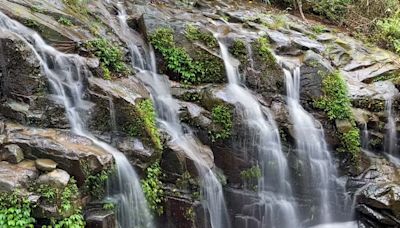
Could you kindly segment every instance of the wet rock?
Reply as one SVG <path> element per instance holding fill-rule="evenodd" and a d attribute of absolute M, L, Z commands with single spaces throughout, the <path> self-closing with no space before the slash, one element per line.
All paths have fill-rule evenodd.
<path fill-rule="evenodd" d="M 0 160 L 5 160 L 11 163 L 16 164 L 20 162 L 24 159 L 24 155 L 22 150 L 19 146 L 14 144 L 9 144 L 11 145 L 6 145 L 2 150 L 0 155 L 1 159 Z"/>
<path fill-rule="evenodd" d="M 165 209 L 166 213 L 165 220 L 166 227 L 186 228 L 187 227 L 210 227 L 209 219 L 204 212 L 204 209 L 199 202 L 193 202 L 190 198 L 183 196 L 175 196 L 167 195 L 165 202 Z"/>
<path fill-rule="evenodd" d="M 56 169 L 48 173 L 40 175 L 37 181 L 38 185 L 39 184 L 49 185 L 57 188 L 61 188 L 65 187 L 68 183 L 70 179 L 70 175 L 65 171 L 60 169 Z"/>
<path fill-rule="evenodd" d="M 304 36 L 300 36 L 302 37 L 294 37 L 292 40 L 293 43 L 299 48 L 303 50 L 311 50 L 317 53 L 320 53 L 324 51 L 325 49 L 325 47 L 323 45 L 316 41 Z"/>
<path fill-rule="evenodd" d="M 33 168 L 20 166 L 17 164 L 11 164 L 7 162 L 3 161 L 1 162 L 0 163 L 0 192 L 8 192 L 20 188 L 28 187 L 30 183 L 36 179 L 38 175 L 37 169 Z"/>
<path fill-rule="evenodd" d="M 52 171 L 56 169 L 57 165 L 57 163 L 50 159 L 36 159 L 35 162 L 36 167 L 38 170 L 45 171 Z"/>
<path fill-rule="evenodd" d="M 109 131 L 124 131 L 124 129 L 133 118 L 137 118 L 134 115 L 135 105 L 138 99 L 147 98 L 149 97 L 149 93 L 142 83 L 133 77 L 129 78 L 124 78 L 111 81 L 93 77 L 89 78 L 89 88 L 90 100 L 95 103 L 95 104 L 90 113 L 91 115 L 88 126 L 92 129 L 104 132 Z M 113 119 L 112 114 L 115 118 L 115 123 L 112 123 Z"/>
<path fill-rule="evenodd" d="M 300 69 L 301 73 L 300 88 L 301 98 L 313 102 L 317 98 L 319 98 L 322 94 L 321 90 L 322 86 L 323 75 L 333 71 L 333 68 L 327 60 L 326 60 L 320 55 L 312 51 L 307 51 L 304 57 L 304 63 Z"/>
<path fill-rule="evenodd" d="M 370 218 L 370 219 L 378 221 L 383 224 L 390 225 L 396 225 L 396 222 L 385 216 L 364 205 L 360 205 L 360 206 L 356 208 L 357 211 Z"/>
<path fill-rule="evenodd" d="M 112 155 L 103 150 L 94 144 L 91 140 L 78 136 L 72 134 L 66 131 L 62 131 L 53 129 L 43 129 L 26 127 L 16 124 L 7 122 L 6 125 L 5 132 L 6 138 L 5 143 L 9 143 L 16 144 L 22 148 L 25 153 L 25 157 L 32 159 L 43 158 L 51 159 L 58 163 L 58 167 L 65 170 L 70 174 L 75 177 L 79 185 L 82 184 L 87 176 L 107 168 L 113 163 L 113 159 Z"/>
<path fill-rule="evenodd" d="M 338 131 L 338 132 L 343 133 L 345 133 L 352 129 L 353 127 L 352 123 L 348 120 L 335 120 L 335 124 Z"/>
<path fill-rule="evenodd" d="M 149 164 L 156 159 L 157 155 L 156 150 L 155 152 L 154 148 L 150 147 L 143 143 L 140 139 L 131 137 L 117 137 L 113 139 L 113 143 L 115 144 L 117 149 L 125 155 L 131 162 L 133 164 L 140 167 L 140 168 L 144 169 L 149 166 L 147 165 Z"/>
<path fill-rule="evenodd" d="M 113 228 L 117 227 L 117 223 L 115 214 L 113 211 L 99 210 L 93 210 L 85 214 L 86 227 L 89 228 Z"/>
<path fill-rule="evenodd" d="M 6 117 L 24 124 L 39 126 L 48 126 L 67 127 L 68 122 L 64 114 L 64 108 L 57 105 L 46 95 L 49 90 L 47 80 L 45 76 L 41 74 L 40 64 L 36 56 L 28 45 L 21 40 L 15 35 L 3 31 L 0 35 L 0 45 L 1 51 L 0 62 L 2 66 L 2 76 L 0 80 L 1 87 L 0 92 L 1 105 L 0 106 L 0 113 Z"/>

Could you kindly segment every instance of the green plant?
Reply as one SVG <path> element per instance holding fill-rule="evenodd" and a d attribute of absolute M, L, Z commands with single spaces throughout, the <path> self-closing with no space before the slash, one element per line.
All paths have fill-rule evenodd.
<path fill-rule="evenodd" d="M 113 173 L 115 170 L 111 168 L 100 171 L 99 173 L 93 175 L 89 175 L 86 179 L 84 185 L 84 190 L 85 192 L 90 194 L 94 199 L 101 199 L 104 197 L 105 193 L 106 184 L 109 178 Z"/>
<path fill-rule="evenodd" d="M 391 17 L 384 19 L 379 20 L 377 23 L 378 37 L 379 38 L 387 43 L 386 46 L 387 46 L 391 49 L 400 54 L 400 11 Z"/>
<path fill-rule="evenodd" d="M 60 203 L 60 211 L 63 212 L 67 212 L 73 209 L 73 200 L 77 199 L 79 195 L 79 191 L 74 178 L 72 177 L 62 192 L 60 198 L 61 202 Z"/>
<path fill-rule="evenodd" d="M 212 48 L 216 47 L 218 43 L 217 42 L 216 38 L 209 32 L 203 32 L 197 27 L 191 24 L 187 24 L 185 30 L 185 34 L 186 38 L 192 41 L 201 41 L 205 43 L 208 47 Z"/>
<path fill-rule="evenodd" d="M 161 168 L 159 162 L 156 162 L 146 169 L 146 178 L 142 180 L 141 181 L 141 185 L 146 198 L 148 204 L 153 213 L 160 215 L 162 214 L 164 209 L 162 205 L 162 203 L 164 199 L 164 191 L 162 187 L 162 183 L 160 179 L 162 177 L 162 173 Z"/>
<path fill-rule="evenodd" d="M 274 22 L 270 23 L 263 22 L 264 25 L 269 28 L 275 30 L 285 27 L 286 23 L 286 18 L 282 15 L 272 15 L 272 19 L 273 21 Z"/>
<path fill-rule="evenodd" d="M 52 204 L 56 203 L 57 198 L 59 193 L 59 190 L 53 187 L 48 185 L 41 184 L 39 185 L 33 185 L 29 190 L 36 193 L 49 203 Z"/>
<path fill-rule="evenodd" d="M 228 107 L 225 105 L 217 105 L 212 109 L 211 114 L 212 124 L 213 122 L 214 127 L 210 132 L 211 137 L 213 142 L 219 139 L 226 139 L 230 137 L 231 135 L 233 124 L 232 122 L 233 120 L 232 110 Z"/>
<path fill-rule="evenodd" d="M 72 26 L 73 24 L 70 19 L 64 17 L 60 17 L 57 21 L 61 24 L 65 25 L 66 26 Z"/>
<path fill-rule="evenodd" d="M 331 120 L 340 119 L 338 120 L 351 119 L 352 117 L 351 106 L 351 102 L 348 95 L 347 91 L 347 87 L 345 82 L 342 76 L 338 70 L 332 73 L 325 76 L 323 80 L 322 90 L 324 95 L 313 104 L 317 107 L 324 110 L 327 114 L 329 119 Z"/>
<path fill-rule="evenodd" d="M 109 202 L 103 204 L 103 209 L 107 210 L 111 210 L 111 211 L 115 210 L 115 205 L 116 207 L 115 203 Z"/>
<path fill-rule="evenodd" d="M 20 195 L 19 191 L 15 191 L 11 193 L 0 193 L 0 227 L 9 228 L 23 228 L 34 227 L 35 219 L 31 215 L 31 204 L 27 198 Z"/>
<path fill-rule="evenodd" d="M 52 226 L 48 226 L 48 228 L 84 228 L 85 226 L 85 221 L 81 211 L 81 209 L 77 209 L 74 214 L 73 214 L 70 216 L 63 219 L 59 220 L 52 219 Z"/>
<path fill-rule="evenodd" d="M 136 107 L 136 111 L 137 111 L 142 122 L 145 130 L 149 136 L 154 145 L 156 149 L 161 150 L 162 150 L 162 145 L 159 132 L 156 125 L 156 114 L 153 103 L 150 99 L 146 99 L 139 102 Z"/>
<path fill-rule="evenodd" d="M 261 169 L 260 169 L 258 165 L 254 165 L 254 166 L 240 172 L 240 176 L 245 184 L 250 188 L 254 190 L 256 190 L 258 182 L 258 179 L 262 177 Z"/>
<path fill-rule="evenodd" d="M 312 0 L 313 10 L 317 13 L 335 22 L 341 23 L 345 17 L 347 13 L 348 7 L 353 1 L 354 0 Z"/>
<path fill-rule="evenodd" d="M 224 80 L 224 70 L 222 61 L 217 57 L 204 50 L 196 50 L 194 53 L 195 59 L 192 58 L 184 48 L 177 47 L 174 40 L 174 30 L 167 28 L 160 28 L 150 35 L 150 41 L 156 50 L 161 53 L 166 64 L 166 68 L 174 74 L 177 74 L 180 80 L 187 84 L 196 84 L 206 82 L 220 82 Z M 185 34 L 191 39 L 202 39 L 207 45 L 212 46 L 216 44 L 215 38 L 209 34 L 206 34 L 198 31 L 198 29 L 189 25 Z"/>
<path fill-rule="evenodd" d="M 318 100 L 313 103 L 318 108 L 322 109 L 326 112 L 329 119 L 332 120 L 347 120 L 351 122 L 352 126 L 350 130 L 346 132 L 338 133 L 341 140 L 341 145 L 338 149 L 339 152 L 347 152 L 351 154 L 354 161 L 357 161 L 360 150 L 360 134 L 359 130 L 355 125 L 354 118 L 353 114 L 351 110 L 351 102 L 348 95 L 346 83 L 345 82 L 339 71 L 336 71 L 324 76 L 323 82 L 322 89 L 324 95 Z"/>
<path fill-rule="evenodd" d="M 255 43 L 256 53 L 257 54 L 263 59 L 265 60 L 268 65 L 268 66 L 272 67 L 276 66 L 276 60 L 271 50 L 270 44 L 269 43 L 268 38 L 262 37 L 261 37 L 257 39 Z"/>
<path fill-rule="evenodd" d="M 319 34 L 320 34 L 326 31 L 326 27 L 322 25 L 318 24 L 314 25 L 311 27 L 311 28 L 314 33 Z"/>
<path fill-rule="evenodd" d="M 193 207 L 190 207 L 186 209 L 185 212 L 184 217 L 188 220 L 193 222 L 195 219 L 195 213 Z"/>
<path fill-rule="evenodd" d="M 98 57 L 101 63 L 101 67 L 103 71 L 104 77 L 107 79 L 111 78 L 110 71 L 115 73 L 126 74 L 129 72 L 127 65 L 123 62 L 123 54 L 121 48 L 117 46 L 113 45 L 106 39 L 102 38 L 103 39 L 97 39 L 89 41 L 85 43 L 85 47 L 97 57 Z"/>
<path fill-rule="evenodd" d="M 349 130 L 350 131 L 344 133 L 339 136 L 341 141 L 341 147 L 338 148 L 338 152 L 347 152 L 352 154 L 354 156 L 353 157 L 357 158 L 360 151 L 360 132 L 358 128 L 354 127 L 353 128 Z"/>

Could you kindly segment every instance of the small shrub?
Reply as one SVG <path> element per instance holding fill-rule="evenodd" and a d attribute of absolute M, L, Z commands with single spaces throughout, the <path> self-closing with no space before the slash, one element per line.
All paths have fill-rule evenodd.
<path fill-rule="evenodd" d="M 357 163 L 358 161 L 360 149 L 360 133 L 358 128 L 356 127 L 353 114 L 351 110 L 351 102 L 348 95 L 347 88 L 346 84 L 339 71 L 336 71 L 325 76 L 323 80 L 322 90 L 324 94 L 321 98 L 314 103 L 316 107 L 324 110 L 330 120 L 349 120 L 352 124 L 352 128 L 347 132 L 342 133 L 338 133 L 341 140 L 341 146 L 337 150 L 339 152 L 343 152 L 350 153 L 353 159 L 353 161 Z"/>
<path fill-rule="evenodd" d="M 314 33 L 319 34 L 320 34 L 326 31 L 326 27 L 322 25 L 318 24 L 315 25 L 311 27 L 311 28 Z"/>
<path fill-rule="evenodd" d="M 111 78 L 110 71 L 117 73 L 124 74 L 128 74 L 128 68 L 123 60 L 123 54 L 121 49 L 117 46 L 111 44 L 108 40 L 104 39 L 97 39 L 89 41 L 85 44 L 87 49 L 100 59 L 101 67 L 103 71 L 105 79 Z"/>
<path fill-rule="evenodd" d="M 142 180 L 141 181 L 141 185 L 147 201 L 151 210 L 155 213 L 159 215 L 163 213 L 164 209 L 163 208 L 162 203 L 164 199 L 164 191 L 162 187 L 162 183 L 160 179 L 162 177 L 162 173 L 161 168 L 158 161 L 146 169 L 146 178 Z"/>
<path fill-rule="evenodd" d="M 258 179 L 262 177 L 261 169 L 260 169 L 258 165 L 256 165 L 240 172 L 240 176 L 245 184 L 246 185 L 250 188 L 254 190 L 256 190 L 258 182 Z"/>
<path fill-rule="evenodd" d="M 239 59 L 239 60 L 243 58 L 247 55 L 247 52 L 246 47 L 244 41 L 240 40 L 241 39 L 237 39 L 235 40 L 234 41 L 232 47 L 231 46 L 230 51 L 234 57 Z"/>
<path fill-rule="evenodd" d="M 400 12 L 398 12 L 398 13 L 391 17 L 386 19 L 382 19 L 377 22 L 377 29 L 379 33 L 377 35 L 380 40 L 385 42 L 387 47 L 400 54 Z"/>
<path fill-rule="evenodd" d="M 217 105 L 212 109 L 211 114 L 212 123 L 216 126 L 210 132 L 210 133 L 212 141 L 215 141 L 221 139 L 226 139 L 230 137 L 231 135 L 233 125 L 232 120 L 233 122 L 232 112 L 230 108 L 224 105 Z"/>
<path fill-rule="evenodd" d="M 27 227 L 34 228 L 35 219 L 31 215 L 31 204 L 26 197 L 21 197 L 17 191 L 10 193 L 0 193 L 0 227 L 29 228 Z"/>
<path fill-rule="evenodd" d="M 338 119 L 340 120 L 351 119 L 352 117 L 351 106 L 351 102 L 347 92 L 347 88 L 346 84 L 339 71 L 336 71 L 326 76 L 323 80 L 322 90 L 324 94 L 322 98 L 316 101 L 314 104 L 317 108 L 323 109 L 327 114 L 329 119 L 332 120 Z"/>
<path fill-rule="evenodd" d="M 317 13 L 327 18 L 328 19 L 338 23 L 342 23 L 347 13 L 348 7 L 353 1 L 354 0 L 312 0 L 313 10 Z"/>

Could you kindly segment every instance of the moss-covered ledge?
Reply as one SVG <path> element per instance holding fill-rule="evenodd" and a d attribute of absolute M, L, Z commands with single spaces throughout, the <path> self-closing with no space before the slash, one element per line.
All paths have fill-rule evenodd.
<path fill-rule="evenodd" d="M 342 75 L 339 71 L 334 71 L 334 72 L 322 75 L 323 79 L 322 90 L 323 96 L 318 99 L 314 102 L 314 107 L 324 110 L 331 121 L 335 121 L 336 127 L 336 131 L 340 140 L 341 140 L 340 145 L 337 149 L 338 152 L 343 153 L 347 153 L 355 164 L 359 163 L 361 147 L 360 146 L 360 132 L 356 125 L 354 118 L 354 115 L 351 109 L 352 105 L 348 95 L 347 87 Z"/>
<path fill-rule="evenodd" d="M 170 28 L 157 28 L 150 36 L 150 42 L 158 53 L 161 54 L 164 63 L 159 70 L 163 73 L 167 74 L 172 79 L 188 84 L 215 83 L 221 83 L 226 81 L 224 65 L 222 60 L 217 55 L 213 53 L 218 47 L 217 42 L 211 33 L 201 30 L 198 27 L 188 24 L 184 32 L 185 38 L 178 43 L 175 39 L 175 31 Z"/>

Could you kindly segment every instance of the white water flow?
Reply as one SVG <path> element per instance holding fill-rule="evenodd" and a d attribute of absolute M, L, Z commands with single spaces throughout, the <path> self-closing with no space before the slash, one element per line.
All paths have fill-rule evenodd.
<path fill-rule="evenodd" d="M 190 129 L 186 128 L 184 130 L 178 116 L 180 106 L 176 100 L 171 96 L 169 81 L 166 77 L 157 74 L 156 62 L 154 52 L 151 47 L 147 50 L 143 45 L 143 52 L 147 54 L 147 62 L 140 50 L 134 42 L 139 39 L 129 27 L 126 21 L 127 16 L 123 4 L 117 4 L 120 27 L 123 36 L 129 39 L 124 39 L 129 49 L 133 59 L 132 66 L 139 71 L 137 77 L 150 87 L 152 97 L 154 101 L 160 125 L 167 132 L 170 137 L 169 142 L 171 146 L 177 148 L 178 151 L 182 151 L 186 156 L 193 160 L 199 175 L 202 198 L 202 203 L 210 219 L 210 224 L 212 228 L 230 228 L 231 225 L 224 198 L 222 187 L 216 176 L 212 170 L 212 165 L 213 155 L 207 154 L 208 150 L 199 141 L 192 133 Z"/>
<path fill-rule="evenodd" d="M 393 112 L 392 98 L 388 98 L 385 103 L 385 105 L 387 116 L 386 134 L 384 142 L 384 151 L 389 154 L 393 156 L 398 156 L 397 151 L 397 137 L 395 119 Z"/>
<path fill-rule="evenodd" d="M 333 222 L 339 219 L 348 220 L 352 218 L 335 218 L 335 210 L 343 211 L 343 208 L 333 208 L 333 205 L 343 205 L 346 210 L 346 205 L 350 205 L 344 194 L 344 187 L 338 186 L 337 175 L 336 168 L 328 150 L 324 137 L 324 130 L 320 123 L 316 120 L 308 112 L 304 110 L 300 103 L 300 67 L 297 66 L 291 71 L 284 69 L 286 83 L 287 101 L 290 117 L 293 125 L 296 142 L 296 150 L 298 158 L 298 165 L 297 169 L 301 176 L 298 180 L 301 184 L 301 195 L 309 196 L 312 200 L 312 206 L 314 213 L 312 224 L 317 224 Z"/>
<path fill-rule="evenodd" d="M 153 227 L 151 216 L 147 208 L 145 199 L 141 189 L 138 177 L 136 173 L 124 155 L 109 145 L 97 139 L 86 130 L 82 119 L 79 112 L 87 109 L 89 102 L 83 101 L 83 93 L 84 85 L 83 80 L 91 74 L 84 65 L 85 59 L 77 55 L 65 54 L 46 44 L 44 40 L 34 31 L 9 18 L 4 14 L 0 12 L 0 29 L 12 32 L 19 37 L 31 47 L 40 62 L 43 72 L 51 85 L 54 101 L 64 105 L 66 114 L 71 126 L 71 130 L 76 134 L 90 139 L 97 145 L 114 156 L 117 172 L 110 182 L 110 196 L 118 200 L 118 218 L 119 226 L 124 228 Z"/>
<path fill-rule="evenodd" d="M 296 205 L 292 195 L 292 191 L 289 179 L 289 174 L 287 160 L 281 149 L 281 144 L 278 129 L 271 114 L 262 108 L 256 98 L 246 89 L 239 85 L 240 79 L 238 68 L 234 64 L 226 46 L 217 36 L 221 52 L 229 82 L 226 92 L 229 99 L 233 101 L 241 112 L 248 129 L 245 136 L 252 145 L 249 145 L 258 157 L 258 161 L 262 171 L 262 176 L 259 181 L 258 188 L 259 197 L 263 200 L 259 203 L 265 207 L 258 213 L 262 213 L 262 227 L 273 228 L 288 228 L 301 227 L 297 218 Z"/>
<path fill-rule="evenodd" d="M 367 123 L 365 123 L 363 128 L 362 133 L 361 143 L 362 149 L 368 150 L 369 148 L 369 134 L 368 127 Z"/>

